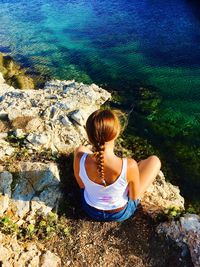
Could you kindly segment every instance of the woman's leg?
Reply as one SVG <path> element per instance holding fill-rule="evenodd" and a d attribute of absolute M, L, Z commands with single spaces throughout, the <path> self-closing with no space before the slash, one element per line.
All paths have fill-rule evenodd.
<path fill-rule="evenodd" d="M 160 159 L 156 156 L 152 155 L 154 156 L 151 156 L 146 159 L 139 162 L 138 165 L 140 176 L 140 196 L 142 197 L 144 193 L 156 177 L 160 171 L 161 165 Z"/>

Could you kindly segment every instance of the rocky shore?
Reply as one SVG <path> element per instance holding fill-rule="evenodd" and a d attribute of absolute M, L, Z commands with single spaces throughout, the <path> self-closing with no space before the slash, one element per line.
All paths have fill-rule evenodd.
<path fill-rule="evenodd" d="M 90 114 L 111 98 L 111 94 L 94 84 L 86 85 L 73 81 L 65 81 L 53 80 L 45 84 L 44 88 L 35 90 L 26 90 L 16 89 L 6 83 L 2 75 L 0 73 L 0 217 L 9 217 L 16 225 L 21 225 L 25 222 L 34 225 L 37 212 L 46 215 L 53 210 L 57 212 L 60 203 L 65 197 L 61 188 L 61 171 L 55 159 L 61 154 L 68 155 L 80 144 L 87 143 L 86 134 L 84 128 L 85 121 Z M 200 266 L 200 236 L 199 232 L 200 226 L 199 217 L 195 215 L 184 215 L 179 219 L 177 215 L 182 213 L 184 209 L 184 200 L 181 196 L 178 188 L 165 181 L 165 177 L 161 172 L 142 200 L 143 213 L 155 220 L 161 214 L 167 214 L 177 217 L 176 221 L 160 223 L 157 227 L 157 233 L 164 234 L 176 242 L 185 252 L 185 247 L 189 248 L 193 263 L 195 267 Z M 68 260 L 59 259 L 56 255 L 37 244 L 31 243 L 25 246 L 14 238 L 1 234 L 0 261 L 3 266 L 67 266 L 71 264 Z M 40 155 L 46 155 L 45 160 L 40 161 Z M 65 178 L 72 175 L 72 169 Z M 53 258 L 50 265 L 47 260 Z"/>
<path fill-rule="evenodd" d="M 16 88 L 25 89 L 31 89 L 35 88 L 35 82 L 33 78 L 25 72 L 25 70 L 19 66 L 20 65 L 16 63 L 10 55 L 5 55 L 1 53 L 0 54 L 0 72 L 3 74 L 5 79 L 8 84 Z"/>

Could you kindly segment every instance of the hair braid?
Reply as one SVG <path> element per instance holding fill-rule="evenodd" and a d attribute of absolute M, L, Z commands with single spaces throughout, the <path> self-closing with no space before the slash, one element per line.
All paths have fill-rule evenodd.
<path fill-rule="evenodd" d="M 105 178 L 104 169 L 104 154 L 105 146 L 103 145 L 96 145 L 95 147 L 94 145 L 94 150 L 95 150 L 94 154 L 96 158 L 97 164 L 97 168 L 99 175 L 99 177 L 102 181 L 105 186 L 106 186 Z"/>
<path fill-rule="evenodd" d="M 94 149 L 94 155 L 96 160 L 97 166 L 97 170 L 99 179 L 101 179 L 102 183 L 106 186 L 105 176 L 104 171 L 104 159 L 105 143 L 116 139 L 120 133 L 122 129 L 121 123 L 122 113 L 117 111 L 106 109 L 102 110 L 100 109 L 95 111 L 88 117 L 88 118 L 86 122 L 86 130 L 88 138 Z"/>

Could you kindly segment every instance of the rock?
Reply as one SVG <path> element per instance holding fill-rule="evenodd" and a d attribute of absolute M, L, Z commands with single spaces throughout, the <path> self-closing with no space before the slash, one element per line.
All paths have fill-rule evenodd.
<path fill-rule="evenodd" d="M 53 267 L 57 267 L 61 266 L 61 261 L 59 257 L 49 251 L 46 252 L 46 253 L 42 255 L 41 262 L 41 267 L 49 267 L 49 266 Z"/>
<path fill-rule="evenodd" d="M 18 138 L 24 137 L 24 133 L 22 129 L 16 129 L 13 134 L 14 134 L 15 137 Z"/>
<path fill-rule="evenodd" d="M 30 201 L 33 196 L 34 195 L 30 196 L 30 195 L 26 197 L 27 199 L 28 200 L 22 199 L 12 199 L 10 200 L 10 204 L 8 210 L 9 211 L 11 211 L 15 218 L 23 218 L 29 213 L 30 209 Z M 19 195 L 19 197 L 24 197 L 20 195 Z"/>
<path fill-rule="evenodd" d="M 4 166 L 0 165 L 0 172 L 3 172 L 4 170 Z"/>
<path fill-rule="evenodd" d="M 7 133 L 0 133 L 0 139 L 5 139 L 9 136 L 8 135 Z"/>
<path fill-rule="evenodd" d="M 14 154 L 15 150 L 16 149 L 11 146 L 10 145 L 10 144 L 3 139 L 0 139 L 0 160 L 2 161 L 6 160 L 6 159 Z"/>
<path fill-rule="evenodd" d="M 185 215 L 183 216 L 185 217 L 181 217 L 180 220 L 181 226 L 183 231 L 190 231 L 199 232 L 200 234 L 200 217 L 198 215 L 192 214 L 187 214 Z"/>
<path fill-rule="evenodd" d="M 0 120 L 4 120 L 2 121 L 1 122 L 1 123 L 5 123 L 6 120 L 8 120 L 8 114 L 2 110 L 0 112 Z"/>
<path fill-rule="evenodd" d="M 0 216 L 3 216 L 4 212 L 8 209 L 9 205 L 10 199 L 8 195 L 4 195 L 0 194 Z"/>
<path fill-rule="evenodd" d="M 18 126 L 22 126 L 21 125 L 25 127 L 27 125 L 28 121 L 32 119 L 32 118 L 36 116 L 36 111 L 35 111 L 32 109 L 27 110 L 23 109 L 20 109 L 19 111 L 19 107 L 13 107 L 12 109 L 8 109 L 8 118 L 12 123 L 15 128 L 20 128 L 24 129 L 23 128 Z M 17 120 L 14 122 L 12 121 Z"/>
<path fill-rule="evenodd" d="M 40 212 L 44 214 L 48 214 L 52 209 L 57 208 L 58 203 L 62 196 L 60 189 L 60 181 L 59 174 L 57 166 L 53 163 L 46 164 L 42 163 L 34 162 L 35 163 L 28 162 L 24 162 L 15 167 L 18 169 L 13 176 L 8 172 L 2 172 L 0 175 L 0 199 L 1 215 L 5 213 L 10 212 L 17 218 L 23 218 L 30 212 L 35 213 L 36 210 L 40 210 Z M 10 189 L 13 182 L 13 190 Z"/>
<path fill-rule="evenodd" d="M 21 90 L 15 89 L 6 85 L 5 82 L 0 83 L 0 114 L 5 114 L 9 121 L 13 129 L 22 129 L 28 136 L 28 142 L 23 145 L 35 150 L 50 149 L 62 153 L 69 153 L 74 149 L 76 145 L 82 143 L 87 136 L 83 127 L 88 116 L 102 104 L 111 97 L 110 93 L 95 85 L 86 85 L 72 81 L 63 81 L 55 80 L 46 83 L 44 89 L 32 90 Z M 4 129 L 3 132 L 10 130 L 3 125 Z M 74 124 L 68 119 L 73 117 Z M 77 134 L 77 125 L 79 129 Z"/>
<path fill-rule="evenodd" d="M 30 266 L 36 267 L 39 266 L 39 262 L 40 260 L 39 258 L 41 254 L 40 250 L 39 252 L 35 244 L 29 243 L 27 247 L 26 245 L 26 252 L 20 254 L 16 264 L 18 265 L 16 266 L 24 266 L 25 263 L 29 263 L 29 267 Z"/>
<path fill-rule="evenodd" d="M 57 91 L 58 90 L 66 92 L 71 88 L 77 87 L 76 86 L 75 80 L 63 81 L 56 80 L 52 80 L 50 81 L 45 83 L 44 89 L 49 89 Z"/>
<path fill-rule="evenodd" d="M 15 88 L 24 89 L 33 89 L 35 86 L 32 78 L 25 76 L 27 75 L 21 74 L 16 74 L 18 75 L 13 75 L 11 79 L 8 79 L 9 82 L 10 80 L 11 85 L 15 87 Z"/>
<path fill-rule="evenodd" d="M 26 139 L 35 147 L 42 146 L 46 145 L 47 146 L 50 140 L 49 136 L 46 134 L 36 134 L 32 133 L 28 135 Z"/>
<path fill-rule="evenodd" d="M 39 117 L 35 117 L 37 118 L 34 118 L 28 122 L 25 128 L 26 132 L 31 132 L 29 133 L 36 132 L 43 132 L 44 128 L 44 122 Z"/>
<path fill-rule="evenodd" d="M 35 216 L 36 212 L 39 212 L 45 215 L 49 213 L 52 209 L 52 207 L 50 207 L 46 206 L 46 203 L 41 201 L 42 200 L 38 197 L 34 197 L 33 199 L 32 197 L 31 204 L 31 210 L 30 219 L 34 218 L 34 214 Z"/>
<path fill-rule="evenodd" d="M 4 134 L 9 130 L 8 125 L 5 121 L 1 121 L 0 119 L 0 134 Z"/>
<path fill-rule="evenodd" d="M 170 238 L 174 241 L 183 249 L 184 249 L 184 247 L 185 243 L 189 249 L 192 260 L 194 267 L 199 267 L 200 265 L 200 218 L 198 215 L 192 214 L 185 214 L 184 216 L 180 218 L 181 219 L 177 221 L 167 222 L 161 223 L 157 228 L 158 235 L 159 234 L 164 234 L 169 238 Z"/>
<path fill-rule="evenodd" d="M 3 84 L 5 81 L 3 77 L 3 75 L 0 71 L 0 84 Z M 1 61 L 1 54 L 0 56 L 0 63 Z"/>
<path fill-rule="evenodd" d="M 9 254 L 10 254 L 8 249 L 1 244 L 0 245 L 0 253 L 1 257 L 0 258 L 1 262 L 5 262 L 6 263 L 7 262 L 9 258 Z"/>
<path fill-rule="evenodd" d="M 15 237 L 6 236 L 0 232 L 0 257 L 1 265 L 7 267 L 20 267 L 24 266 L 35 267 L 48 266 L 55 267 L 59 267 L 61 266 L 61 262 L 60 258 L 51 252 L 49 251 L 45 251 L 43 247 L 44 246 L 37 247 L 37 245 L 32 242 L 27 243 L 19 243 Z"/>
<path fill-rule="evenodd" d="M 39 194 L 40 203 L 43 203 L 41 204 L 46 206 L 44 207 L 43 205 L 42 209 L 40 208 L 45 215 L 47 215 L 54 207 L 57 210 L 59 202 L 59 199 L 60 201 L 62 195 L 59 187 L 57 186 L 51 186 L 45 190 L 44 189 L 40 195 Z"/>
<path fill-rule="evenodd" d="M 15 149 L 14 148 L 9 146 L 10 147 L 5 148 L 5 155 L 10 156 L 14 153 Z"/>
<path fill-rule="evenodd" d="M 70 121 L 67 116 L 66 116 L 62 118 L 61 121 L 64 126 L 68 129 L 70 129 L 72 127 L 72 123 Z"/>
<path fill-rule="evenodd" d="M 72 119 L 74 120 L 81 126 L 85 125 L 85 123 L 88 117 L 88 113 L 87 115 L 86 112 L 80 110 L 76 110 L 71 116 Z"/>
<path fill-rule="evenodd" d="M 18 117 L 22 117 L 22 113 L 21 110 L 20 110 L 16 108 L 15 110 L 11 111 L 9 111 L 8 115 L 8 119 L 11 121 L 17 118 Z"/>
<path fill-rule="evenodd" d="M 152 218 L 156 218 L 157 215 L 163 212 L 167 209 L 169 209 L 173 207 L 177 208 L 179 210 L 184 210 L 184 198 L 180 195 L 180 191 L 179 188 L 166 181 L 164 176 L 162 172 L 160 170 L 160 172 L 155 180 L 145 193 L 144 197 L 143 197 L 141 202 L 143 206 L 144 211 L 149 214 Z"/>
<path fill-rule="evenodd" d="M 3 55 L 1 52 L 0 54 L 0 70 L 3 71 L 4 77 L 3 79 L 3 75 L 1 75 L 0 80 L 0 82 L 4 82 L 4 79 L 5 78 L 6 78 L 6 82 L 12 85 L 16 88 L 27 89 L 35 88 L 34 81 L 31 77 L 26 74 L 24 70 L 20 68 L 20 66 L 15 63 L 10 55 Z"/>
<path fill-rule="evenodd" d="M 12 175 L 11 173 L 5 171 L 1 173 L 0 174 L 0 194 L 5 195 L 9 195 L 7 196 L 11 197 L 11 184 L 13 180 Z"/>

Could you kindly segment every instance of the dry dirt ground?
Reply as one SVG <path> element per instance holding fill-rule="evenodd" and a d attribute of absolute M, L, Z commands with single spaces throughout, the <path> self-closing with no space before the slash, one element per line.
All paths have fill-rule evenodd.
<path fill-rule="evenodd" d="M 66 223 L 70 228 L 70 235 L 62 240 L 56 236 L 46 242 L 45 246 L 58 255 L 59 255 L 62 260 L 62 266 L 107 266 L 111 267 L 120 266 L 151 267 L 149 266 L 162 267 L 192 267 L 192 265 L 189 253 L 185 255 L 182 255 L 181 250 L 173 243 L 157 236 L 155 232 L 155 225 L 143 212 L 141 207 L 140 207 L 133 218 L 121 223 L 111 222 L 94 222 L 79 212 L 79 218 L 66 218 Z"/>
<path fill-rule="evenodd" d="M 72 166 L 62 165 L 65 175 L 61 175 L 65 198 L 62 204 L 60 213 L 64 216 L 65 225 L 70 228 L 70 233 L 68 237 L 62 239 L 56 236 L 45 242 L 45 247 L 59 255 L 62 261 L 62 267 L 66 266 L 113 267 L 121 266 L 130 267 L 193 267 L 188 250 L 183 252 L 171 241 L 167 241 L 162 237 L 158 237 L 155 232 L 156 223 L 151 220 L 143 211 L 141 204 L 134 216 L 126 221 L 118 223 L 116 222 L 95 222 L 86 216 L 82 210 L 80 204 L 80 197 L 79 190 L 73 178 L 67 179 L 66 178 L 66 172 L 71 173 Z"/>

